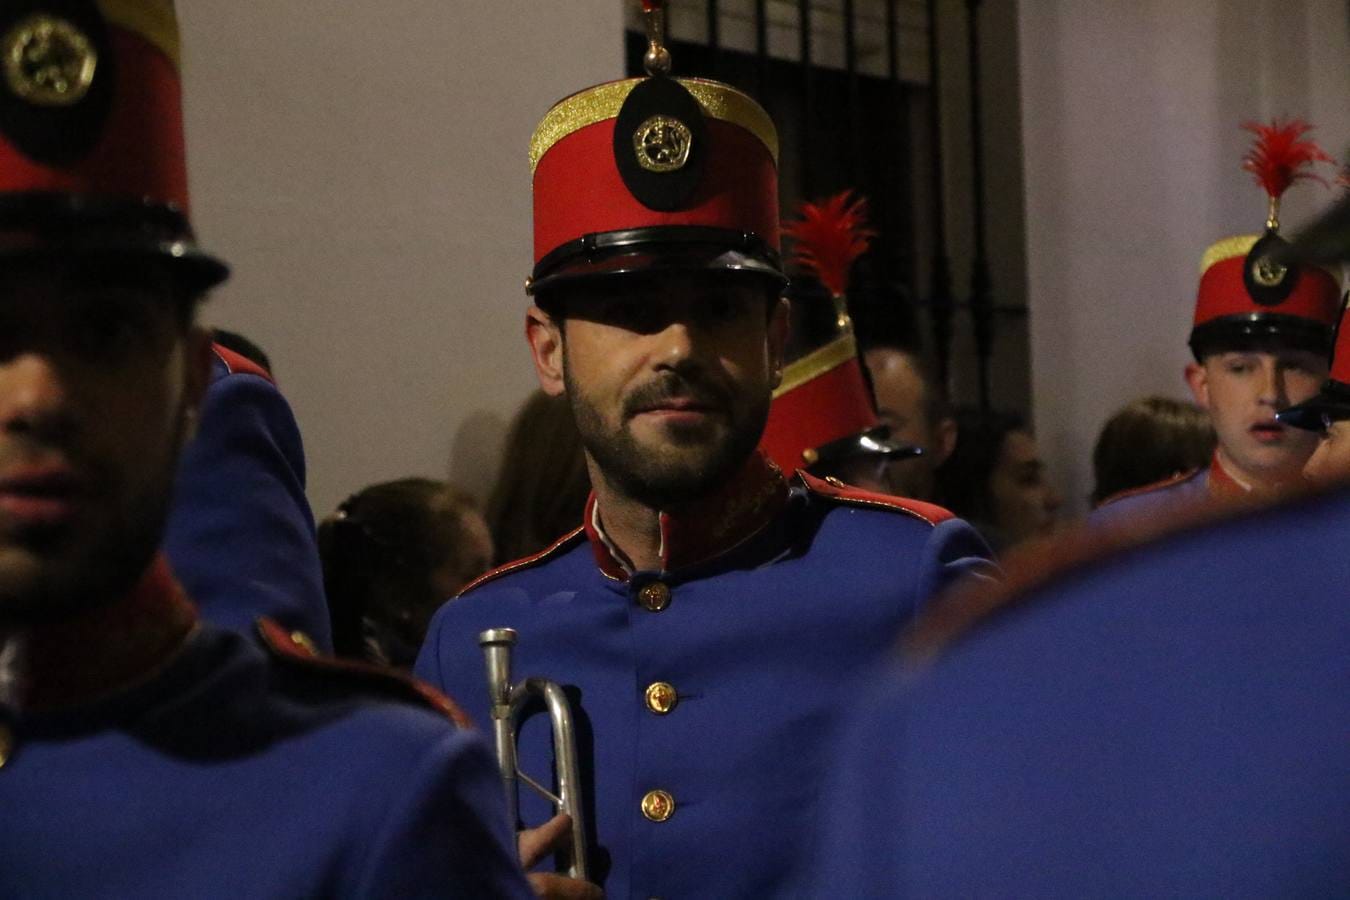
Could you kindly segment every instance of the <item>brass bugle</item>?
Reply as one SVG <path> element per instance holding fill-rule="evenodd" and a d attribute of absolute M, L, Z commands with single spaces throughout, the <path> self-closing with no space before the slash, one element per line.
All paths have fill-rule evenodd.
<path fill-rule="evenodd" d="M 553 803 L 556 811 L 571 818 L 571 846 L 564 856 L 569 877 L 587 880 L 587 852 L 575 731 L 571 707 L 560 684 L 543 678 L 529 677 L 517 683 L 512 683 L 512 653 L 517 640 L 517 632 L 509 627 L 481 631 L 479 639 L 485 658 L 495 748 L 506 792 L 509 813 L 518 820 L 518 783 L 522 782 Z M 517 730 L 520 711 L 532 697 L 540 697 L 544 703 L 551 723 L 555 766 L 556 794 L 519 769 L 517 754 Z"/>

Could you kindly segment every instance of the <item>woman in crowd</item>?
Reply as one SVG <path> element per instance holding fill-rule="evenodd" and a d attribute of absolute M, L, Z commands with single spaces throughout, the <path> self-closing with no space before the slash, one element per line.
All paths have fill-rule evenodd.
<path fill-rule="evenodd" d="M 1001 551 L 1030 538 L 1051 533 L 1059 524 L 1058 513 L 1062 500 L 1057 490 L 1046 479 L 1045 467 L 1035 441 L 1020 417 L 1006 413 L 965 410 L 958 413 L 958 437 L 950 458 L 936 471 L 940 503 L 971 523 L 983 534 L 995 551 Z"/>

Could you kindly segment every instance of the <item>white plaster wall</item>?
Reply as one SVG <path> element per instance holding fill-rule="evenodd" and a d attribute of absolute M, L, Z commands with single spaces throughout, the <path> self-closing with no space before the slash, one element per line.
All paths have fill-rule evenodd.
<path fill-rule="evenodd" d="M 531 265 L 528 141 L 534 126 L 553 101 L 588 84 L 622 76 L 622 8 L 613 0 L 569 0 L 565 3 L 416 0 L 178 0 L 184 43 L 187 129 L 195 222 L 203 243 L 233 264 L 234 276 L 208 307 L 208 320 L 250 335 L 268 351 L 305 434 L 310 470 L 310 497 L 319 516 L 329 511 L 349 492 L 374 481 L 415 474 L 444 477 L 448 470 L 464 486 L 482 493 L 493 476 L 504 423 L 534 384 L 523 336 L 523 280 Z"/>
<path fill-rule="evenodd" d="M 1207 245 L 1223 235 L 1260 230 L 1264 221 L 1264 196 L 1239 167 L 1249 137 L 1237 127 L 1242 120 L 1300 115 L 1319 125 L 1315 136 L 1337 157 L 1350 148 L 1350 11 L 1342 0 L 1024 0 L 1019 11 L 1033 395 L 1038 436 L 1067 498 L 1081 511 L 1091 486 L 1090 454 L 1098 429 L 1114 410 L 1146 392 L 1187 397 L 1181 376 L 1201 254 Z M 1290 193 L 1283 216 L 1287 232 L 1332 200 L 1333 193 L 1302 185 Z"/>

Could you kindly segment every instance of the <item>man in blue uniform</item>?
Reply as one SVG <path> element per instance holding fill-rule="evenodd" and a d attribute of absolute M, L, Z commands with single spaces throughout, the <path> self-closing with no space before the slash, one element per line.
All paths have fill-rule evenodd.
<path fill-rule="evenodd" d="M 285 628 L 265 621 L 251 638 L 204 624 L 158 552 L 180 451 L 198 420 L 212 360 L 209 335 L 194 324 L 197 302 L 227 271 L 196 247 L 188 225 L 172 4 L 134 0 L 36 0 L 0 10 L 0 481 L 0 808 L 4 808 L 5 838 L 0 844 L 0 895 L 29 897 L 527 896 L 491 755 L 479 738 L 447 721 L 448 701 L 376 670 L 347 670 L 313 656 Z"/>
<path fill-rule="evenodd" d="M 986 548 L 972 530 L 937 507 L 863 492 L 801 474 L 786 476 L 756 450 L 781 369 L 787 310 L 780 296 L 774 129 L 759 105 L 725 85 L 657 76 L 590 88 L 554 106 L 538 129 L 533 143 L 536 259 L 526 328 L 543 390 L 569 396 L 583 438 L 593 490 L 580 527 L 537 556 L 490 572 L 439 611 L 417 664 L 418 675 L 457 694 L 484 721 L 490 714 L 478 634 L 504 625 L 518 631 L 518 671 L 559 680 L 574 700 L 593 878 L 613 897 L 764 897 L 780 892 L 803 851 L 828 759 L 822 751 L 837 699 L 867 667 L 888 653 L 892 636 L 928 596 L 963 572 L 985 567 Z M 546 724 L 533 716 L 521 728 L 521 767 L 539 780 L 551 765 Z M 549 812 L 522 797 L 522 816 L 536 822 Z"/>
<path fill-rule="evenodd" d="M 1016 591 L 943 603 L 910 647 L 936 657 L 928 667 L 892 675 L 858 698 L 831 752 L 836 763 L 816 852 L 816 874 L 801 894 L 822 897 L 1272 897 L 1343 897 L 1350 882 L 1350 656 L 1350 563 L 1344 540 L 1350 529 L 1350 493 L 1340 492 L 1221 522 L 1169 531 L 1151 543 L 1119 547 L 1061 545 L 1052 569 L 1007 573 Z"/>
<path fill-rule="evenodd" d="M 332 643 L 312 514 L 305 493 L 305 464 L 301 436 L 291 409 L 266 368 L 218 343 L 212 346 L 211 377 L 195 435 L 183 453 L 163 545 L 174 571 L 208 622 L 250 634 L 257 616 L 271 617 L 290 630 L 302 632 L 318 649 L 331 653 Z"/>
<path fill-rule="evenodd" d="M 1300 471 L 1314 448 L 1313 436 L 1280 423 L 1276 414 L 1313 396 L 1325 375 L 1332 326 L 1338 313 L 1339 271 L 1334 267 L 1276 264 L 1271 257 L 1286 245 L 1279 235 L 1278 200 L 1303 169 L 1324 158 L 1314 144 L 1301 138 L 1308 126 L 1297 122 L 1253 127 L 1258 137 L 1244 165 L 1268 191 L 1269 213 L 1265 233 L 1226 238 L 1215 243 L 1205 253 L 1189 344 L 1196 361 L 1186 367 L 1186 379 L 1197 403 L 1209 413 L 1218 441 L 1211 466 L 1106 499 L 1089 518 L 1093 524 L 1120 523 L 1174 513 L 1210 500 L 1269 499 L 1300 483 Z"/>

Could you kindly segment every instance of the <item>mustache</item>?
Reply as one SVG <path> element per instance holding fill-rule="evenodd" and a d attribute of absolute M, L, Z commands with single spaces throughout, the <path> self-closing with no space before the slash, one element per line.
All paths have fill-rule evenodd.
<path fill-rule="evenodd" d="M 623 407 L 624 417 L 631 417 L 647 410 L 661 406 L 672 400 L 689 401 L 701 406 L 722 410 L 729 409 L 732 404 L 730 392 L 722 386 L 712 382 L 672 373 L 635 388 L 626 398 Z"/>

